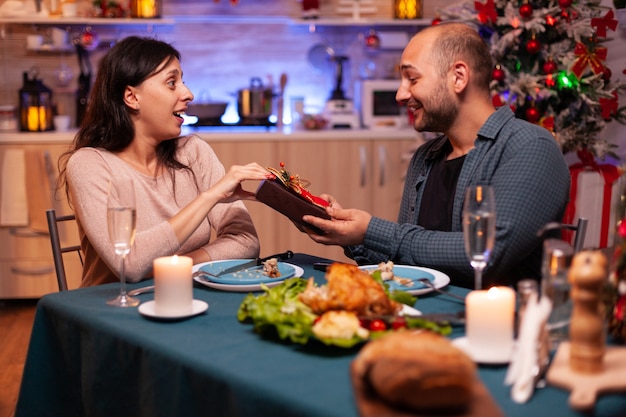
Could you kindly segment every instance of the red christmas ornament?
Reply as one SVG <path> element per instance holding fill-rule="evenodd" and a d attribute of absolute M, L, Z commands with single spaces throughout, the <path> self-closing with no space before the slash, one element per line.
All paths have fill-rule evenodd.
<path fill-rule="evenodd" d="M 529 40 L 526 45 L 526 51 L 531 54 L 537 54 L 541 49 L 541 43 L 535 39 L 534 38 L 530 40 Z"/>
<path fill-rule="evenodd" d="M 525 115 L 528 122 L 535 123 L 540 120 L 540 115 L 538 109 L 534 107 L 531 107 L 526 110 Z"/>
<path fill-rule="evenodd" d="M 603 71 L 602 79 L 606 82 L 608 83 L 610 80 L 612 75 L 612 71 L 607 67 L 605 67 Z"/>
<path fill-rule="evenodd" d="M 546 74 L 551 74 L 557 71 L 558 67 L 556 63 L 550 58 L 548 60 L 544 62 L 543 67 L 543 72 Z"/>
<path fill-rule="evenodd" d="M 525 19 L 528 19 L 533 16 L 533 6 L 527 3 L 525 3 L 520 6 L 519 11 L 521 17 Z"/>
<path fill-rule="evenodd" d="M 492 79 L 499 82 L 503 82 L 505 78 L 506 75 L 504 71 L 501 67 L 500 65 L 496 65 L 492 72 Z"/>
<path fill-rule="evenodd" d="M 546 78 L 545 83 L 548 88 L 552 88 L 555 87 L 556 83 L 556 81 L 553 76 L 552 74 L 548 74 Z"/>
<path fill-rule="evenodd" d="M 559 4 L 562 8 L 566 8 L 570 7 L 573 3 L 573 0 L 559 0 Z"/>
<path fill-rule="evenodd" d="M 370 30 L 368 35 L 365 38 L 365 45 L 367 48 L 374 49 L 378 49 L 380 46 L 380 39 L 375 30 Z"/>

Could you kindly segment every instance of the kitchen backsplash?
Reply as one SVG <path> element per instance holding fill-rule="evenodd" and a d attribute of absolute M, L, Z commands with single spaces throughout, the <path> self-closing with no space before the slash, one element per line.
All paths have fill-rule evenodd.
<path fill-rule="evenodd" d="M 309 25 L 298 21 L 301 14 L 301 3 L 296 0 L 242 0 L 234 7 L 229 1 L 168 0 L 163 3 L 163 18 L 173 24 L 163 25 L 72 26 L 68 28 L 75 36 L 86 29 L 96 32 L 101 45 L 89 53 L 93 72 L 97 72 L 97 64 L 111 43 L 120 38 L 134 34 L 156 37 L 173 44 L 182 54 L 182 64 L 185 82 L 196 95 L 196 100 L 204 99 L 225 100 L 231 102 L 226 115 L 227 119 L 237 118 L 236 91 L 249 86 L 251 77 L 260 77 L 264 83 L 277 83 L 281 72 L 289 75 L 284 99 L 287 104 L 292 96 L 305 96 L 306 111 L 314 112 L 322 109 L 334 86 L 335 68 L 324 54 L 346 55 L 349 59 L 345 65 L 343 87 L 348 97 L 354 97 L 353 84 L 361 77 L 393 78 L 402 49 L 397 39 L 407 38 L 418 29 L 418 25 L 375 27 L 383 35 L 388 35 L 395 40 L 395 47 L 372 50 L 364 45 L 371 28 L 367 26 L 317 26 L 315 32 L 311 32 Z M 74 96 L 80 71 L 76 53 L 70 48 L 67 52 L 29 51 L 26 47 L 26 36 L 34 34 L 50 35 L 50 27 L 41 25 L 5 25 L 2 34 L 1 45 L 3 80 L 0 87 L 0 104 L 18 104 L 18 91 L 22 84 L 22 73 L 36 66 L 43 83 L 53 89 L 59 112 L 75 116 Z M 337 17 L 337 0 L 321 0 L 320 18 Z M 376 0 L 378 17 L 390 19 L 393 0 Z M 62 66 L 69 68 L 74 77 L 66 87 L 59 86 L 58 71 Z M 434 16 L 434 2 L 426 2 L 425 16 Z M 79 10 L 87 10 L 92 6 L 83 2 Z"/>

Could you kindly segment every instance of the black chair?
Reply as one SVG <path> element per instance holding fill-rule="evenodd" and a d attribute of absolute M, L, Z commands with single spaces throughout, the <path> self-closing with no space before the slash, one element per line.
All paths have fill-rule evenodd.
<path fill-rule="evenodd" d="M 574 239 L 573 248 L 575 253 L 579 252 L 584 248 L 584 244 L 588 222 L 588 219 L 584 218 L 579 218 L 576 225 L 570 224 L 564 224 L 556 222 L 552 222 L 547 224 L 538 232 L 538 236 L 544 236 L 548 231 L 555 230 L 567 230 L 575 232 Z"/>
<path fill-rule="evenodd" d="M 57 216 L 55 209 L 48 209 L 46 213 L 50 239 L 57 278 L 59 291 L 64 291 L 68 290 L 63 254 L 70 252 L 77 252 L 82 266 L 83 260 L 79 245 L 67 246 L 62 246 L 59 234 L 58 222 L 75 221 L 75 216 L 73 215 Z"/>

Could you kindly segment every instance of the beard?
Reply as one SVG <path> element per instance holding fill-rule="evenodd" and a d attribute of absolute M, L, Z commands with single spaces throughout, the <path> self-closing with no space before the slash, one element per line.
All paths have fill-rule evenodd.
<path fill-rule="evenodd" d="M 425 131 L 430 132 L 445 132 L 452 126 L 458 114 L 458 109 L 456 105 L 455 100 L 447 90 L 445 84 L 440 83 L 434 93 L 434 94 L 422 102 L 422 119 L 415 119 L 414 126 L 415 130 L 421 132 Z"/>

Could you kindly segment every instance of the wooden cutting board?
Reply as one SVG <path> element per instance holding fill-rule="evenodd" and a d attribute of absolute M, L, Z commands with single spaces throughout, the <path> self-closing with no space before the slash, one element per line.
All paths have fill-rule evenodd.
<path fill-rule="evenodd" d="M 597 374 L 583 374 L 572 371 L 569 365 L 570 351 L 570 342 L 562 342 L 559 347 L 551 364 L 546 376 L 548 383 L 571 391 L 568 404 L 575 410 L 588 410 L 594 407 L 598 395 L 607 392 L 626 392 L 626 348 L 622 347 L 608 346 L 604 357 L 604 371 Z"/>
<path fill-rule="evenodd" d="M 361 417 L 425 417 L 434 415 L 432 414 L 425 414 L 411 413 L 403 410 L 399 410 L 391 407 L 380 399 L 376 395 L 364 382 L 361 378 L 357 377 L 353 369 L 354 363 L 351 366 L 351 378 L 358 410 Z M 504 417 L 504 414 L 481 381 L 477 377 L 476 382 L 472 385 L 474 389 L 472 401 L 468 409 L 462 413 L 450 414 L 445 414 L 437 413 L 436 416 L 440 417 L 444 416 L 451 417 Z"/>

